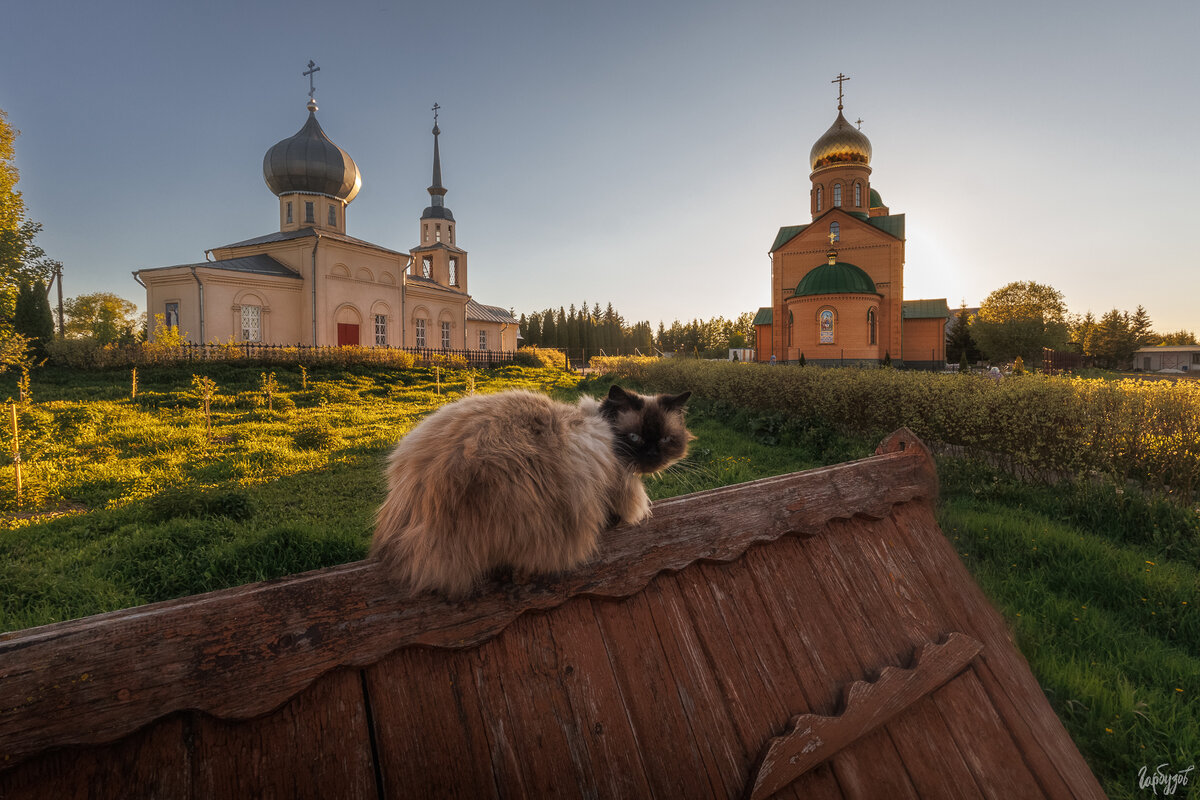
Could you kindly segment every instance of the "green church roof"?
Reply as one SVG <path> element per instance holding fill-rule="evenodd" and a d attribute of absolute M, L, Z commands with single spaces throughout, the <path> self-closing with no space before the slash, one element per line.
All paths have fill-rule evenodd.
<path fill-rule="evenodd" d="M 794 296 L 802 296 L 832 294 L 852 294 L 856 293 L 879 294 L 873 281 L 865 271 L 852 264 L 842 262 L 820 265 L 808 272 L 797 285 Z"/>
<path fill-rule="evenodd" d="M 870 207 L 873 208 L 883 207 L 884 205 L 880 195 L 876 190 L 872 188 L 869 193 L 870 201 Z"/>
<path fill-rule="evenodd" d="M 951 314 L 945 297 L 938 299 L 927 299 L 907 301 L 902 302 L 902 319 L 948 319 Z"/>
<path fill-rule="evenodd" d="M 905 214 L 896 214 L 892 215 L 870 217 L 867 221 L 876 228 L 889 234 L 898 239 L 905 239 Z"/>
<path fill-rule="evenodd" d="M 806 225 L 787 226 L 780 228 L 775 240 L 768 252 L 772 253 L 776 251 L 785 244 L 806 229 L 809 225 L 805 224 Z"/>
<path fill-rule="evenodd" d="M 771 325 L 773 322 L 773 311 L 772 307 L 761 307 L 758 311 L 753 321 L 752 325 Z"/>

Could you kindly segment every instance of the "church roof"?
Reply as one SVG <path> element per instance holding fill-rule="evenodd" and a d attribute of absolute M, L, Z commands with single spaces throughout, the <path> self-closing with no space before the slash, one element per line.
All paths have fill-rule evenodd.
<path fill-rule="evenodd" d="M 437 242 L 427 245 L 419 245 L 412 248 L 412 253 L 436 250 L 446 250 L 453 253 L 465 254 L 466 251 L 453 245 L 448 244 L 444 242 Z"/>
<path fill-rule="evenodd" d="M 509 311 L 500 307 L 483 305 L 473 300 L 468 300 L 465 317 L 469 320 L 491 322 L 505 324 L 519 324 L 519 320 L 513 317 Z"/>
<path fill-rule="evenodd" d="M 802 296 L 836 294 L 878 294 L 877 288 L 868 274 L 858 266 L 844 262 L 836 262 L 819 266 L 809 271 L 801 280 L 797 286 L 794 295 L 798 297 Z"/>
<path fill-rule="evenodd" d="M 905 239 L 905 214 L 890 215 L 871 217 L 866 220 L 871 225 L 898 239 Z"/>
<path fill-rule="evenodd" d="M 805 230 L 809 225 L 801 225 L 781 227 L 774 242 L 768 252 L 773 253 L 793 238 Z"/>
<path fill-rule="evenodd" d="M 195 267 L 274 276 L 301 279 L 300 274 L 268 255 L 262 254 L 213 261 L 207 261 L 141 270 L 138 272 L 146 272 L 184 267 L 189 268 Z"/>
<path fill-rule="evenodd" d="M 926 299 L 906 301 L 902 302 L 902 319 L 948 319 L 951 315 L 946 299 L 942 298 L 939 299 Z"/>
<path fill-rule="evenodd" d="M 214 249 L 235 248 L 280 242 L 300 238 L 312 237 L 316 235 L 315 228 L 307 227 L 292 231 L 280 231 L 230 244 L 223 245 Z M 322 239 L 328 239 L 370 247 L 385 252 L 398 255 L 406 255 L 406 254 L 363 240 L 343 234 L 323 230 L 320 234 Z"/>
<path fill-rule="evenodd" d="M 753 321 L 752 325 L 770 325 L 773 321 L 773 311 L 772 307 L 761 307 L 758 311 Z"/>

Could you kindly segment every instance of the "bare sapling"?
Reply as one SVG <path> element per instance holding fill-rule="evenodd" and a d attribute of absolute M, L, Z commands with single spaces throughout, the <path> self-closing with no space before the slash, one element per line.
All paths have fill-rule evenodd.
<path fill-rule="evenodd" d="M 211 440 L 212 434 L 211 401 L 218 388 L 217 384 L 210 378 L 206 376 L 193 375 L 192 385 L 195 390 L 197 397 L 202 401 L 202 408 L 205 416 L 207 437 Z"/>

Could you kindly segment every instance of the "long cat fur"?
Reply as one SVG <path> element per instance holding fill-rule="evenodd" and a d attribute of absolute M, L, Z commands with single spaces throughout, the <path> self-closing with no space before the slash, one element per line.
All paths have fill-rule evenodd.
<path fill-rule="evenodd" d="M 396 577 L 417 590 L 434 589 L 455 598 L 468 594 L 487 573 L 508 567 L 517 575 L 561 572 L 580 565 L 594 555 L 599 535 L 612 522 L 638 523 L 650 514 L 650 504 L 640 476 L 661 470 L 685 455 L 690 434 L 685 430 L 682 407 L 689 394 L 642 396 L 614 386 L 602 404 L 587 396 L 572 406 L 526 390 L 469 396 L 437 410 L 402 439 L 388 459 L 388 496 L 379 510 L 371 552 Z"/>

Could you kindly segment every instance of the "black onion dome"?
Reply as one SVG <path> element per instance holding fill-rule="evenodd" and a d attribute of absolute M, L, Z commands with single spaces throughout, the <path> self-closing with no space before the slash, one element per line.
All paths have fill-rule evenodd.
<path fill-rule="evenodd" d="M 315 107 L 310 109 L 309 117 L 298 133 L 275 144 L 265 154 L 263 164 L 264 179 L 272 192 L 277 195 L 297 192 L 332 196 L 349 203 L 361 189 L 361 173 L 351 157 L 327 137 L 316 118 Z"/>
<path fill-rule="evenodd" d="M 872 153 L 871 145 L 869 139 L 846 120 L 840 109 L 837 118 L 831 127 L 816 141 L 810 152 L 811 169 L 815 170 L 822 166 L 840 163 L 856 163 L 869 164 Z"/>

